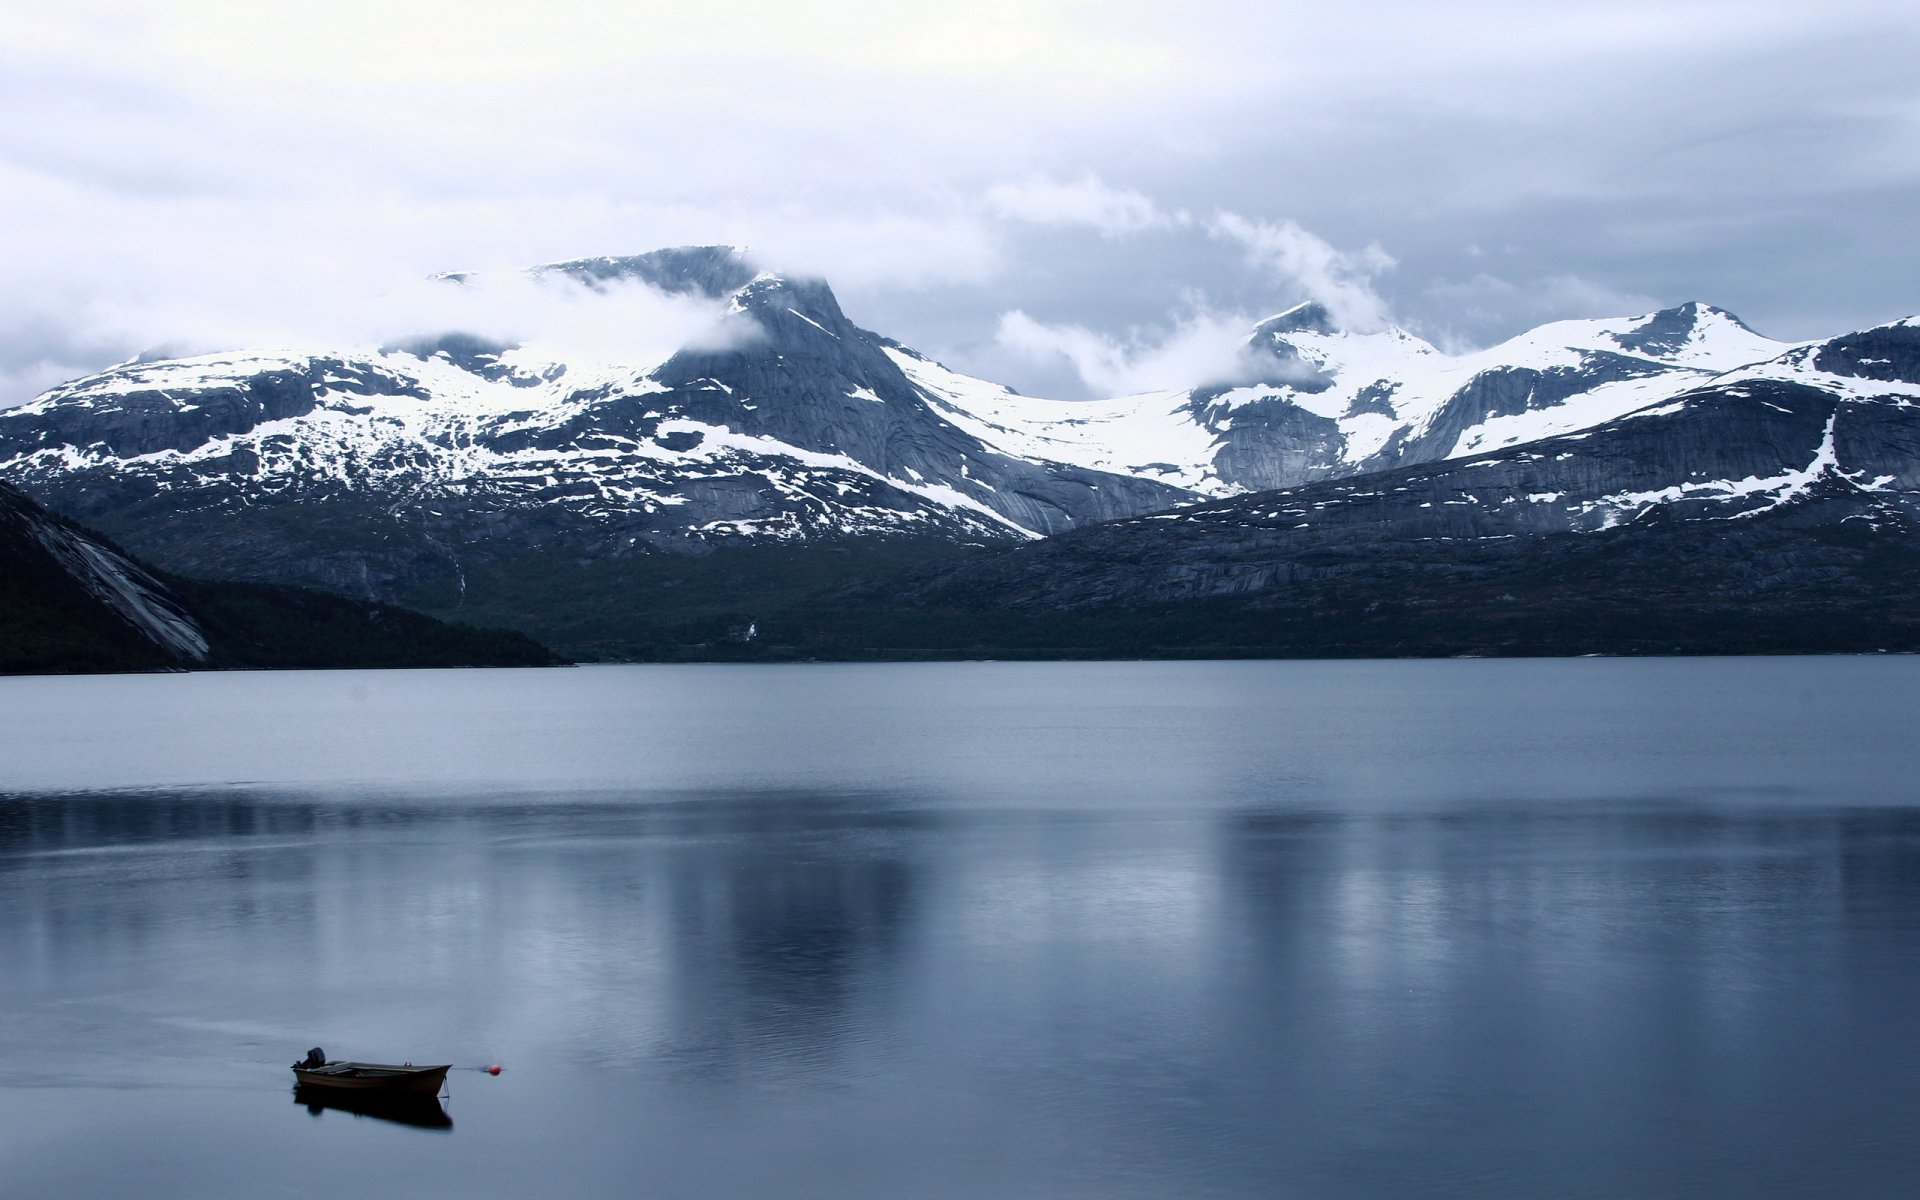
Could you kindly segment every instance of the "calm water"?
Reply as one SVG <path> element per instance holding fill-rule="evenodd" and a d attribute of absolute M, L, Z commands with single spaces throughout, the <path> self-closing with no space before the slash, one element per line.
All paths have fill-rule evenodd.
<path fill-rule="evenodd" d="M 336 1197 L 347 1178 L 374 1196 L 1159 1197 L 1478 1197 L 1915 1196 L 1920 1184 L 1920 660 L 1762 660 L 683 667 L 0 680 L 0 1192 L 25 1197 Z M 338 1056 L 456 1062 L 441 1128 L 295 1104 L 286 1065 L 316 1043 Z"/>

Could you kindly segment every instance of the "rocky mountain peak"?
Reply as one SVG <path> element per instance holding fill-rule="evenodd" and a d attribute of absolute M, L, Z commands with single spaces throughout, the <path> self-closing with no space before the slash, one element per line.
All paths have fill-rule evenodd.
<path fill-rule="evenodd" d="M 1626 332 L 1612 335 L 1612 340 L 1628 352 L 1659 358 L 1676 355 L 1717 327 L 1734 329 L 1750 336 L 1756 336 L 1753 330 L 1732 313 L 1700 301 L 1690 301 L 1684 304 L 1658 311 L 1643 318 L 1638 325 Z"/>
<path fill-rule="evenodd" d="M 1327 307 L 1316 301 L 1309 301 L 1297 305 L 1263 321 L 1254 328 L 1253 341 L 1258 342 L 1293 333 L 1311 333 L 1331 335 L 1339 331 Z"/>
<path fill-rule="evenodd" d="M 637 281 L 672 294 L 699 295 L 720 300 L 753 282 L 762 270 L 749 258 L 745 247 L 708 245 L 674 247 L 629 256 L 602 256 L 545 264 L 530 269 L 535 276 L 554 274 L 567 276 L 593 287 L 603 287 L 610 283 Z"/>

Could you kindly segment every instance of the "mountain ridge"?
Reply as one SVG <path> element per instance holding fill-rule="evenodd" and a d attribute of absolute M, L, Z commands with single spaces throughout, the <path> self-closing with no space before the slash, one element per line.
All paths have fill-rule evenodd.
<path fill-rule="evenodd" d="M 557 586 L 608 594 L 566 634 L 595 645 L 658 639 L 618 611 L 626 594 L 674 610 L 673 579 L 703 578 L 714 592 L 688 611 L 730 629 L 754 598 L 725 595 L 727 570 L 683 569 L 671 561 L 718 555 L 774 589 L 772 546 L 812 547 L 857 571 L 883 570 L 973 548 L 1012 545 L 1119 524 L 1196 522 L 1299 489 L 1339 491 L 1340 483 L 1412 471 L 1448 514 L 1469 503 L 1528 515 L 1498 537 L 1593 532 L 1646 496 L 1679 514 L 1785 489 L 1819 447 L 1742 398 L 1742 389 L 1782 388 L 1773 407 L 1800 415 L 1868 401 L 1893 414 L 1920 394 L 1911 318 L 1817 342 L 1773 342 L 1722 309 L 1698 301 L 1628 318 L 1551 322 L 1482 351 L 1451 355 L 1401 329 L 1347 332 L 1311 301 L 1259 322 L 1224 377 L 1185 388 L 1081 402 L 1035 398 L 950 370 L 928 356 L 853 323 L 826 282 L 764 270 L 738 247 L 691 247 L 548 264 L 529 273 L 591 291 L 637 284 L 713 304 L 712 328 L 654 364 L 542 358 L 540 348 L 449 332 L 355 352 L 247 352 L 128 364 L 63 385 L 0 417 L 0 475 L 172 570 L 212 577 L 309 584 L 453 616 L 475 611 L 536 631 Z M 1900 420 L 1848 417 L 1836 427 L 1835 455 L 1905 471 L 1914 448 Z M 1499 455 L 1555 439 L 1583 475 L 1573 479 Z M 1490 455 L 1508 465 L 1483 478 L 1529 490 L 1504 494 L 1446 482 Z M 1373 519 L 1424 529 L 1435 514 L 1381 510 Z"/>

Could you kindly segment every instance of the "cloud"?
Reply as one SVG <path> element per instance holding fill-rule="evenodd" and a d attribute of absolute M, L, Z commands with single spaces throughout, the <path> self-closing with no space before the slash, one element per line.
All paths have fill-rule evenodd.
<path fill-rule="evenodd" d="M 605 362 L 644 368 L 656 365 L 683 347 L 719 348 L 744 344 L 764 335 L 748 316 L 729 313 L 725 301 L 692 295 L 665 293 L 635 280 L 603 281 L 588 285 L 563 275 L 504 272 L 469 277 L 458 285 L 434 279 L 390 290 L 365 310 L 361 323 L 366 334 L 405 329 L 421 334 L 468 333 L 496 342 L 523 344 L 537 360 Z M 382 340 L 395 340 L 391 331 Z"/>
<path fill-rule="evenodd" d="M 501 343 L 527 344 L 534 355 L 650 367 L 686 344 L 713 344 L 752 334 L 739 320 L 724 321 L 725 300 L 664 293 L 635 281 L 590 287 L 563 275 L 531 276 L 505 264 L 481 269 L 457 284 L 388 262 L 332 260 L 324 251 L 303 253 L 290 244 L 271 257 L 240 255 L 188 259 L 170 255 L 165 272 L 138 271 L 118 290 L 91 287 L 92 279 L 62 278 L 58 263 L 39 263 L 35 294 L 43 315 L 31 324 L 9 323 L 0 343 L 0 386 L 13 390 L 7 401 L 22 402 L 40 389 L 156 347 L 177 356 L 245 348 L 348 353 L 457 331 Z M 13 263 L 7 273 L 19 278 L 21 264 Z"/>
<path fill-rule="evenodd" d="M 1261 220 L 1222 210 L 1201 226 L 1184 210 L 1169 210 L 1139 190 L 1115 188 L 1091 174 L 1071 183 L 1045 179 L 995 186 L 986 194 L 989 206 L 1003 217 L 1041 226 L 1093 228 L 1109 241 L 1155 229 L 1185 236 L 1173 253 L 1191 257 L 1208 241 L 1234 244 L 1262 281 L 1258 297 L 1270 313 L 1310 298 L 1324 304 L 1339 326 L 1369 332 L 1389 324 L 1388 306 L 1371 281 L 1397 264 L 1378 243 L 1344 252 L 1293 220 Z M 1259 318 L 1212 303 L 1201 288 L 1186 286 L 1182 307 L 1156 321 L 1129 324 L 1121 333 L 1105 332 L 1081 322 L 1048 323 L 1017 307 L 1002 313 L 994 330 L 995 366 L 1006 367 L 1008 353 L 1024 361 L 1023 376 L 1059 379 L 1061 363 L 1069 365 L 1076 381 L 1095 396 L 1272 377 L 1274 363 L 1250 361 L 1244 344 Z"/>
<path fill-rule="evenodd" d="M 426 78 L 439 83 L 501 77 L 560 75 L 612 64 L 661 70 L 724 59 L 776 73 L 803 64 L 951 86 L 983 79 L 1004 87 L 1047 74 L 1075 87 L 1133 85 L 1167 67 L 1174 52 L 1149 31 L 1125 21 L 1085 22 L 1081 0 L 975 0 L 925 8 L 877 0 L 795 3 L 791 0 L 735 0 L 723 9 L 689 4 L 624 5 L 600 0 L 457 0 L 284 0 L 268 8 L 243 0 L 173 0 L 157 15 L 142 13 L 139 3 L 71 0 L 67 4 L 98 15 L 127 9 L 153 47 L 190 61 L 279 78 L 347 79 L 354 83 Z M 63 22 L 56 16 L 39 23 L 54 28 Z"/>
<path fill-rule="evenodd" d="M 1373 287 L 1373 279 L 1398 264 L 1376 241 L 1357 251 L 1342 251 L 1292 220 L 1264 221 L 1250 219 L 1231 212 L 1219 212 L 1207 226 L 1213 236 L 1237 243 L 1244 248 L 1248 264 L 1270 271 L 1280 280 L 1297 287 L 1326 307 L 1338 326 L 1360 332 L 1375 331 L 1391 323 L 1388 305 Z"/>
<path fill-rule="evenodd" d="M 614 5 L 601 0 L 296 0 L 266 5 L 236 0 L 74 0 L 16 7 L 0 46 L 0 226 L 14 234 L 0 263 L 0 325 L 21 331 L 0 340 L 0 405 L 47 378 L 90 370 L 189 328 L 330 325 L 338 308 L 432 271 L 727 241 L 830 279 L 857 320 L 922 347 L 970 347 L 963 370 L 1011 353 L 994 338 L 1003 312 L 1036 313 L 1132 346 L 1138 329 L 1173 329 L 1169 298 L 1200 288 L 1218 311 L 1267 311 L 1312 294 L 1348 323 L 1446 324 L 1486 341 L 1581 299 L 1552 280 L 1605 280 L 1620 290 L 1711 299 L 1790 337 L 1824 335 L 1919 308 L 1920 242 L 1909 235 L 1920 192 L 1920 14 L 1882 0 L 1793 5 L 1780 0 L 1620 0 L 1601 9 L 1478 0 L 1447 6 L 1248 5 L 1241 1 L 961 0 L 938 6 L 745 0 L 724 6 Z M 1518 290 L 1475 282 L 1483 268 Z"/>
<path fill-rule="evenodd" d="M 538 284 L 520 277 L 521 268 L 542 262 L 687 244 L 746 244 L 757 259 L 788 271 L 828 276 L 845 294 L 878 285 L 935 288 L 991 277 L 1001 248 L 983 220 L 958 199 L 909 211 L 879 207 L 821 215 L 774 206 L 726 208 L 593 197 L 448 198 L 429 202 L 317 188 L 300 200 L 267 204 L 219 189 L 146 196 L 134 207 L 100 188 L 0 165 L 0 214 L 13 213 L 12 228 L 41 229 L 63 222 L 88 229 L 87 238 L 19 238 L 0 264 L 0 406 L 22 403 L 52 384 L 92 372 L 161 344 L 213 351 L 246 348 L 364 349 L 419 334 L 459 330 L 508 341 L 530 340 L 603 359 L 636 363 L 696 333 L 717 318 L 704 303 L 633 288 L 585 296 L 560 279 Z M 463 290 L 429 282 L 430 275 L 447 270 L 476 271 L 484 283 Z"/>
<path fill-rule="evenodd" d="M 1191 387 L 1201 383 L 1239 378 L 1249 372 L 1245 346 L 1255 320 L 1242 313 L 1218 313 L 1196 305 L 1163 326 L 1133 329 L 1117 337 L 1073 323 L 1049 324 L 1016 309 L 1002 314 L 994 338 L 999 347 L 1044 366 L 1049 359 L 1066 361 L 1094 396 L 1112 396 Z"/>
<path fill-rule="evenodd" d="M 854 213 L 824 214 L 783 208 L 760 214 L 739 214 L 728 224 L 761 260 L 785 271 L 824 277 L 841 293 L 879 287 L 926 288 L 991 281 L 1004 267 L 1004 247 L 990 228 L 955 199 L 924 200 L 919 211 L 909 212 L 895 208 Z"/>
<path fill-rule="evenodd" d="M 1135 190 L 1110 187 L 1091 173 L 1073 182 L 1036 178 L 1020 183 L 1001 183 L 989 189 L 986 197 L 989 207 L 1002 218 L 1049 226 L 1084 226 L 1098 230 L 1104 237 L 1113 238 L 1154 229 L 1189 225 L 1191 218 L 1184 210 L 1166 214 L 1150 198 Z"/>

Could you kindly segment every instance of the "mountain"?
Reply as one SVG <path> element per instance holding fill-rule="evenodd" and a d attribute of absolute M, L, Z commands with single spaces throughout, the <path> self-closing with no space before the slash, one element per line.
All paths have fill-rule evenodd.
<path fill-rule="evenodd" d="M 1593 427 L 1462 458 L 1243 496 L 1089 528 L 840 596 L 839 605 L 862 611 L 859 628 L 797 613 L 766 624 L 769 639 L 792 637 L 814 654 L 879 642 L 891 651 L 1066 652 L 1090 646 L 1104 653 L 1538 653 L 1920 649 L 1920 617 L 1910 603 L 1920 585 L 1920 321 L 1908 320 L 1797 348 Z"/>
<path fill-rule="evenodd" d="M 74 672 L 236 667 L 547 665 L 555 661 L 551 654 L 518 633 L 451 626 L 405 610 L 286 586 L 205 582 L 168 577 L 150 569 L 84 529 L 48 513 L 15 490 L 0 483 L 0 672 Z"/>
<path fill-rule="evenodd" d="M 1010 457 L 982 444 L 941 417 L 890 357 L 882 340 L 851 325 L 826 284 L 756 272 L 734 250 L 707 248 L 559 264 L 538 271 L 599 285 L 629 279 L 723 302 L 710 337 L 644 369 L 619 364 L 541 361 L 529 351 L 455 334 L 362 353 L 251 352 L 132 363 L 54 389 L 32 403 L 0 414 L 0 473 L 48 503 L 180 570 L 306 582 L 375 596 L 458 603 L 469 569 L 531 547 L 587 557 L 704 552 L 716 544 L 898 534 L 960 541 L 1032 536 L 1092 520 L 1166 507 L 1189 496 L 1165 483 Z"/>
<path fill-rule="evenodd" d="M 1183 390 L 1077 404 L 1033 399 L 959 375 L 895 346 L 892 355 L 957 425 L 1007 453 L 1163 480 L 1199 496 L 1227 496 L 1455 457 L 1592 426 L 1697 386 L 1720 372 L 1778 356 L 1791 347 L 1760 336 L 1725 311 L 1697 302 L 1631 319 L 1553 322 L 1484 351 L 1451 356 L 1401 329 L 1362 333 L 1337 329 L 1323 306 L 1308 302 L 1257 325 L 1241 356 L 1238 378 Z"/>
<path fill-rule="evenodd" d="M 622 657 L 664 646 L 733 643 L 759 628 L 757 616 L 857 580 L 958 559 L 1001 561 L 994 549 L 1072 533 L 1060 546 L 1102 545 L 1160 514 L 1201 525 L 1260 510 L 1273 489 L 1332 488 L 1307 501 L 1331 537 L 1371 536 L 1361 515 L 1334 533 L 1345 481 L 1394 473 L 1413 494 L 1465 463 L 1555 438 L 1596 437 L 1586 490 L 1543 482 L 1518 495 L 1480 491 L 1478 505 L 1516 504 L 1538 535 L 1564 516 L 1570 529 L 1656 476 L 1662 488 L 1744 478 L 1685 456 L 1719 449 L 1718 410 L 1675 430 L 1667 466 L 1607 475 L 1618 458 L 1650 415 L 1752 382 L 1784 382 L 1834 400 L 1853 399 L 1884 365 L 1886 329 L 1801 346 L 1768 340 L 1721 309 L 1695 303 L 1633 318 L 1550 323 L 1488 350 L 1453 356 L 1402 330 L 1341 330 L 1320 305 L 1300 305 L 1257 325 L 1234 364 L 1190 388 L 1080 403 L 1034 398 L 953 371 L 902 344 L 852 324 L 826 282 L 770 272 L 733 247 L 694 247 L 537 266 L 529 277 L 589 292 L 638 285 L 712 305 L 713 328 L 659 362 L 559 359 L 540 348 L 445 333 L 362 350 L 255 351 L 133 362 L 66 384 L 0 416 L 0 476 L 170 569 L 218 578 L 304 583 L 527 630 L 573 653 Z M 1581 512 L 1520 498 L 1563 492 Z M 1053 561 L 1051 541 L 1006 561 Z"/>
<path fill-rule="evenodd" d="M 1328 553 L 1358 556 L 1375 548 L 1403 557 L 1414 544 L 1521 540 L 1559 533 L 1587 533 L 1663 521 L 1710 521 L 1725 526 L 1815 502 L 1845 502 L 1851 520 L 1899 521 L 1920 511 L 1920 370 L 1902 364 L 1920 361 L 1920 325 L 1902 322 L 1808 347 L 1716 377 L 1711 382 L 1590 428 L 1471 456 L 1290 489 L 1257 493 L 1108 524 L 1001 559 L 1002 563 L 1048 563 L 1045 602 L 1054 606 L 1236 594 L 1282 587 L 1299 573 L 1288 561 Z M 1152 543 L 1165 566 L 1147 570 L 1124 547 Z M 1249 553 L 1246 568 L 1230 565 L 1229 544 Z M 1102 567 L 1124 558 L 1124 571 Z"/>

